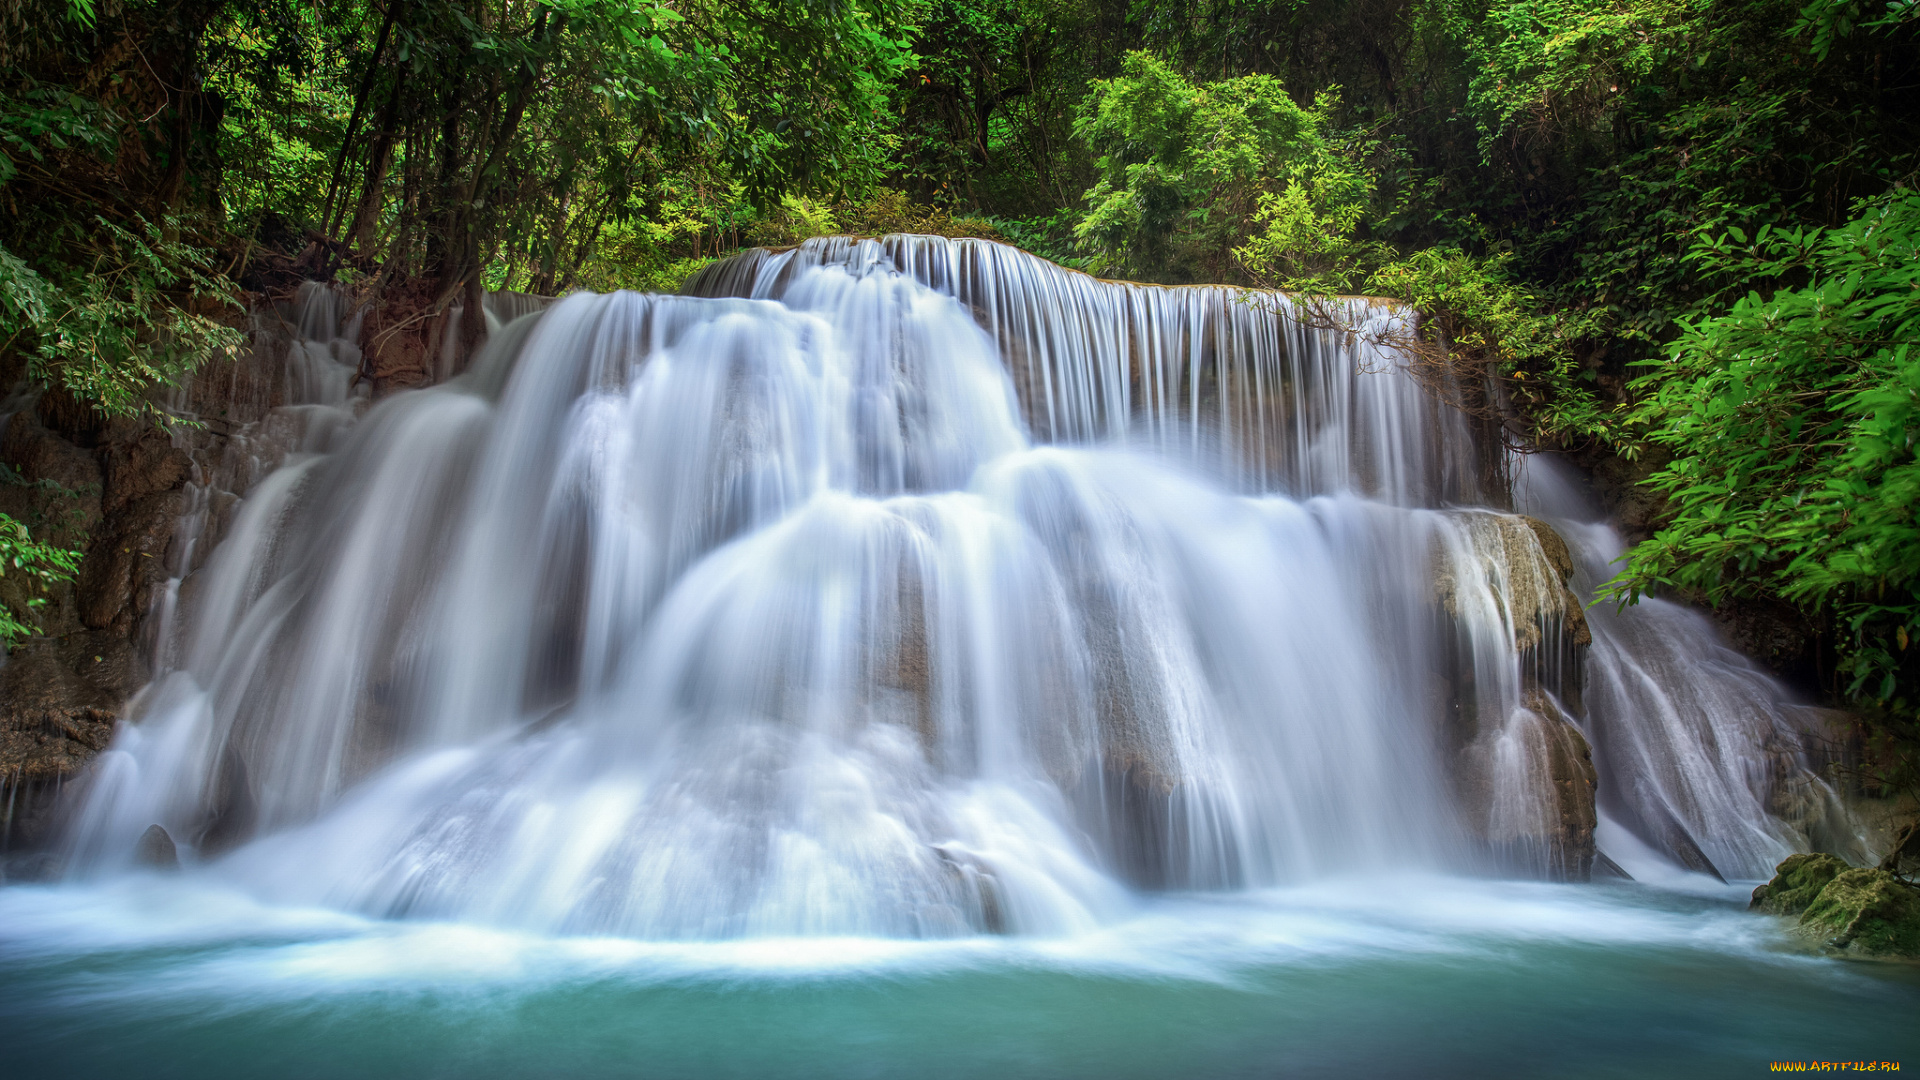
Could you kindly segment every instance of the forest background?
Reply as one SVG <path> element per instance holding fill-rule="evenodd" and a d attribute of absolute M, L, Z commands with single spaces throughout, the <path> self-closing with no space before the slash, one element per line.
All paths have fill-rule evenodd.
<path fill-rule="evenodd" d="M 469 0 L 0 0 L 0 375 L 65 408 L 153 420 L 157 392 L 240 342 L 238 305 L 305 279 L 337 279 L 376 301 L 377 323 L 424 354 L 481 326 L 443 317 L 484 290 L 671 289 L 705 263 L 745 247 L 832 233 L 928 232 L 998 238 L 1080 270 L 1161 283 L 1220 282 L 1279 287 L 1314 298 L 1342 292 L 1395 296 L 1425 313 L 1408 346 L 1422 372 L 1523 449 L 1564 449 L 1596 473 L 1639 532 L 1609 601 L 1660 591 L 1787 628 L 1764 660 L 1860 717 L 1868 783 L 1912 790 L 1920 770 L 1920 393 L 1920 0 Z M 80 556 L 0 514 L 0 571 L 53 582 L 73 574 Z M 403 386 L 405 358 L 370 347 L 368 377 Z M 29 600 L 0 612 L 0 640 L 35 632 Z"/>

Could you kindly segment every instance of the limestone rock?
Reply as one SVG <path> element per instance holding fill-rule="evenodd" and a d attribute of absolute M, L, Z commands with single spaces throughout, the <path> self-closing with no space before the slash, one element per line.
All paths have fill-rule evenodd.
<path fill-rule="evenodd" d="M 29 847 L 43 839 L 56 792 L 111 741 L 119 707 L 147 678 L 146 667 L 127 638 L 110 631 L 84 631 L 55 639 L 40 638 L 15 648 L 0 672 L 0 779 L 11 785 L 5 810 L 9 839 L 14 848 Z"/>
<path fill-rule="evenodd" d="M 1488 576 L 1503 584 L 1500 599 L 1512 624 L 1517 647 L 1531 651 L 1547 644 L 1546 635 L 1558 637 L 1561 644 L 1576 650 L 1592 644 L 1583 606 L 1569 586 L 1574 568 L 1569 547 L 1546 522 L 1522 515 L 1473 513 L 1462 517 L 1473 549 L 1472 558 L 1489 566 Z M 1434 553 L 1433 577 L 1436 598 L 1449 615 L 1459 614 L 1461 599 L 1456 593 L 1463 568 L 1453 565 L 1454 555 L 1438 548 Z"/>
<path fill-rule="evenodd" d="M 32 410 L 23 410 L 11 417 L 0 440 L 0 459 L 23 476 L 35 481 L 45 481 L 75 492 L 99 494 L 104 476 L 94 455 L 64 439 L 44 426 Z"/>
<path fill-rule="evenodd" d="M 1544 555 L 1564 583 L 1570 579 L 1574 571 L 1574 562 L 1567 544 L 1552 527 L 1540 519 L 1520 514 L 1520 519 L 1534 534 Z"/>
<path fill-rule="evenodd" d="M 1455 769 L 1456 787 L 1467 821 L 1497 861 L 1513 872 L 1541 874 L 1556 880 L 1590 881 L 1596 857 L 1595 840 L 1597 779 L 1588 742 L 1578 728 L 1568 721 L 1545 694 L 1535 692 L 1505 728 L 1486 730 L 1459 751 Z M 1504 745 L 1517 750 L 1525 765 L 1515 769 Z"/>
<path fill-rule="evenodd" d="M 1645 485 L 1644 480 L 1670 463 L 1673 452 L 1658 445 L 1647 446 L 1631 460 L 1618 456 L 1603 443 L 1596 441 L 1590 450 L 1575 455 L 1575 459 L 1590 470 L 1595 492 L 1599 495 L 1610 517 L 1630 544 L 1648 539 L 1666 522 L 1670 513 L 1667 493 Z"/>
<path fill-rule="evenodd" d="M 36 540 L 85 551 L 76 581 L 44 588 L 23 574 L 0 575 L 0 602 L 48 601 L 33 610 L 39 636 L 18 646 L 0 664 L 0 778 L 7 788 L 8 875 L 20 877 L 24 849 L 44 840 L 57 791 L 110 742 L 119 711 L 149 678 L 139 647 L 144 622 L 171 573 L 190 568 L 169 565 L 176 530 L 189 503 L 186 488 L 196 469 L 220 460 L 230 435 L 280 403 L 289 330 L 255 308 L 252 348 L 204 366 L 191 383 L 190 409 L 206 426 L 163 430 L 145 419 L 109 418 L 59 387 L 40 392 L 31 405 L 0 421 L 0 462 L 26 483 L 0 483 L 0 512 L 26 523 Z M 211 494 L 207 508 L 214 530 L 195 550 L 196 562 L 203 561 L 234 511 L 235 495 L 222 491 Z"/>
<path fill-rule="evenodd" d="M 1819 666 L 1815 653 L 1818 632 L 1807 615 L 1788 603 L 1758 598 L 1742 598 L 1725 600 L 1718 604 L 1707 604 L 1703 596 L 1681 594 L 1686 598 L 1706 607 L 1728 640 L 1735 648 L 1783 677 L 1813 682 L 1819 679 Z"/>
<path fill-rule="evenodd" d="M 1848 869 L 1834 877 L 1821 891 L 1801 916 L 1801 931 L 1820 937 L 1829 948 L 1857 955 L 1880 957 L 1920 957 L 1920 891 L 1904 884 L 1888 872 L 1876 869 Z"/>
<path fill-rule="evenodd" d="M 1751 909 L 1778 915 L 1796 915 L 1804 912 L 1825 887 L 1836 877 L 1850 868 L 1845 862 L 1830 854 L 1793 854 L 1777 866 L 1775 878 L 1754 890 L 1750 905 Z"/>

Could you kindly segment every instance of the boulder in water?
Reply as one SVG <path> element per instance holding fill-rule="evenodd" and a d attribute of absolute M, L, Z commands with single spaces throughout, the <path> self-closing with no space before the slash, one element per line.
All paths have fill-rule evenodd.
<path fill-rule="evenodd" d="M 1798 932 L 1819 939 L 1826 947 L 1851 955 L 1878 957 L 1920 957 L 1920 892 L 1884 869 L 1854 868 L 1832 855 L 1796 854 L 1781 863 L 1773 880 L 1755 890 L 1752 908 L 1771 914 L 1799 915 Z"/>
<path fill-rule="evenodd" d="M 1596 853 L 1594 831 L 1597 824 L 1596 798 L 1597 778 L 1589 745 L 1583 734 L 1562 716 L 1548 728 L 1549 771 L 1552 787 L 1551 876 L 1562 880 L 1589 881 Z"/>
<path fill-rule="evenodd" d="M 1777 866 L 1775 878 L 1754 890 L 1750 909 L 1777 915 L 1797 915 L 1806 911 L 1823 889 L 1840 874 L 1850 869 L 1847 863 L 1830 854 L 1793 854 Z"/>
<path fill-rule="evenodd" d="M 1833 878 L 1801 916 L 1801 930 L 1821 936 L 1829 948 L 1863 956 L 1920 958 L 1920 892 L 1884 870 L 1866 868 L 1849 869 Z"/>
<path fill-rule="evenodd" d="M 141 865 L 158 869 L 173 869 L 178 867 L 179 862 L 176 844 L 164 827 L 156 823 L 150 826 L 137 842 L 135 850 L 135 861 Z"/>

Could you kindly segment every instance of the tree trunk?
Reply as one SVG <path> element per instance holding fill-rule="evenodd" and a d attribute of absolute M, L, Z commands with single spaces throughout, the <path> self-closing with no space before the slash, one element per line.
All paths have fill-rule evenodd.
<path fill-rule="evenodd" d="M 402 68 L 395 72 L 393 85 L 377 120 L 361 192 L 347 237 L 347 243 L 356 250 L 365 251 L 371 246 L 384 200 L 383 186 L 392 162 L 394 149 L 398 134 L 396 127 L 399 101 L 408 76 L 408 69 Z"/>
<path fill-rule="evenodd" d="M 371 90 L 401 0 L 389 0 L 386 13 L 380 27 L 366 73 L 356 94 L 353 107 L 337 153 L 328 189 L 323 204 L 321 227 L 323 233 L 332 236 L 336 225 L 334 218 L 335 200 L 348 156 L 369 94 Z"/>

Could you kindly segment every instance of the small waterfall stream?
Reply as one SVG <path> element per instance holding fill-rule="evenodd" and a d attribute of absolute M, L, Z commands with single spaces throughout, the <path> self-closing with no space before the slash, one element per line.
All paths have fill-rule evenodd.
<path fill-rule="evenodd" d="M 1112 923 L 1145 891 L 1242 889 L 1408 869 L 1582 879 L 1610 828 L 1694 869 L 1752 878 L 1808 838 L 1766 800 L 1785 769 L 1805 788 L 1806 764 L 1755 735 L 1755 703 L 1782 699 L 1668 604 L 1617 615 L 1580 610 L 1613 553 L 1603 529 L 1550 509 L 1559 529 L 1483 507 L 1505 503 L 1469 426 L 1362 336 L 1309 328 L 1275 295 L 1102 283 L 990 242 L 826 239 L 714 265 L 678 296 L 576 295 L 499 327 L 469 371 L 447 385 L 356 407 L 335 344 L 302 345 L 285 415 L 326 410 L 274 444 L 278 470 L 232 468 L 206 491 L 245 492 L 217 549 L 176 591 L 157 678 L 71 808 L 67 861 L 82 879 L 120 874 L 152 823 L 178 838 L 189 862 L 273 901 L 552 931 L 675 940 L 784 935 L 1062 934 Z M 316 291 L 309 337 L 322 342 L 352 321 Z M 1355 299 L 1353 320 L 1405 317 Z"/>
<path fill-rule="evenodd" d="M 1619 863 L 1642 874 L 1660 875 L 1662 858 L 1688 870 L 1736 879 L 1767 878 L 1778 862 L 1793 851 L 1824 850 L 1861 865 L 1877 858 L 1833 786 L 1821 776 L 1806 747 L 1810 712 L 1775 678 L 1726 645 L 1705 614 L 1667 600 L 1645 597 L 1627 609 L 1603 602 L 1587 609 L 1593 644 L 1587 660 L 1584 725 L 1604 782 L 1598 791 L 1602 842 Z M 1573 589 L 1582 602 L 1591 602 L 1596 587 L 1612 577 L 1626 546 L 1564 463 L 1542 456 L 1523 469 L 1517 503 L 1552 521 L 1576 560 Z"/>

